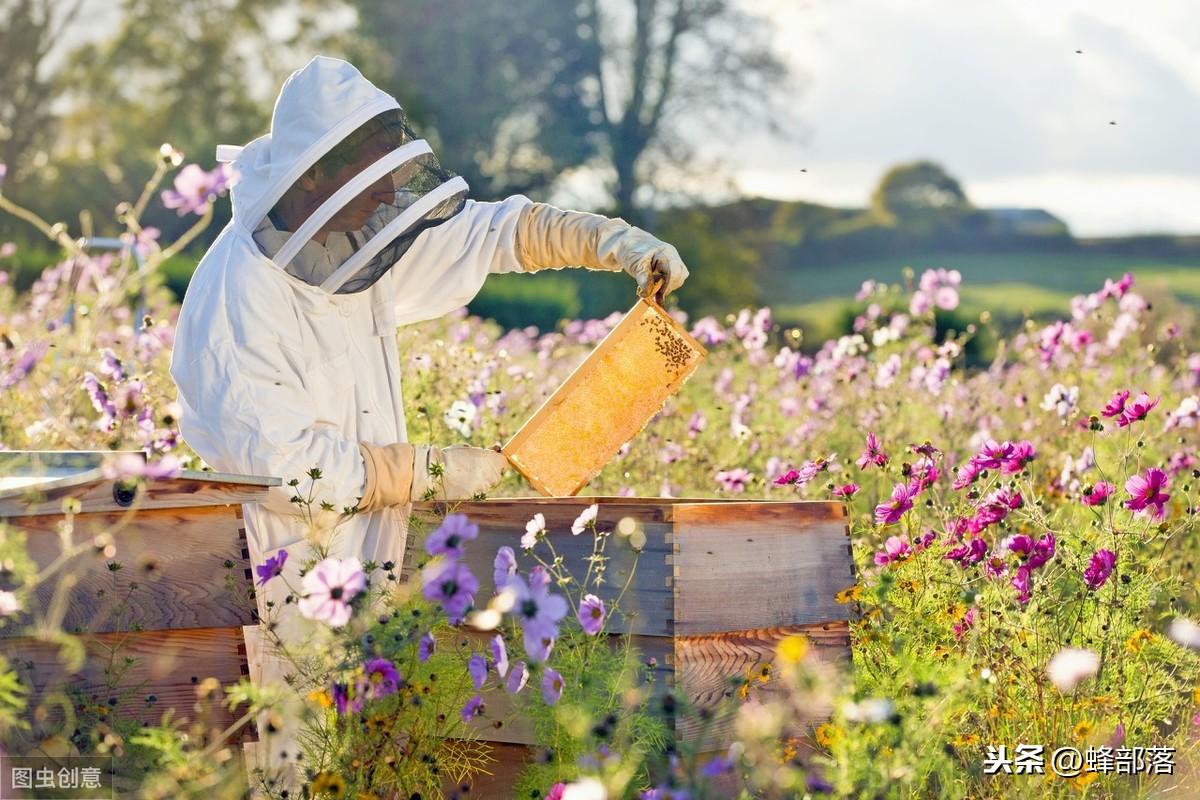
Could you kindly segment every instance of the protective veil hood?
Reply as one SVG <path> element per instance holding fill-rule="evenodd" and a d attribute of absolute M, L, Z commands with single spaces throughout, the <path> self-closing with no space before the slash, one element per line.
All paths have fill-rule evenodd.
<path fill-rule="evenodd" d="M 407 128 L 399 102 L 366 79 L 352 64 L 319 55 L 287 79 L 274 106 L 270 133 L 241 148 L 220 146 L 218 160 L 233 160 L 238 179 L 231 192 L 235 223 L 250 231 L 260 251 L 291 276 L 330 294 L 353 294 L 369 288 L 400 261 L 421 231 L 444 222 L 464 209 L 467 191 L 466 181 L 441 168 L 427 143 Z"/>

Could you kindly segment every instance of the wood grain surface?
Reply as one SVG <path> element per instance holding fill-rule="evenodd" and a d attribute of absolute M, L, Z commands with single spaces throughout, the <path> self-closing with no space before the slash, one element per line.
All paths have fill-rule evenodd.
<path fill-rule="evenodd" d="M 117 513 L 80 514 L 74 517 L 73 542 L 86 542 L 108 532 L 116 552 L 110 558 L 91 546 L 68 562 L 62 573 L 75 582 L 63 610 L 62 627 L 69 632 L 106 632 L 135 629 L 152 630 L 238 626 L 254 621 L 253 602 L 243 602 L 251 584 L 251 572 L 240 519 L 231 507 L 210 506 Z M 58 527 L 64 518 L 55 515 L 10 518 L 9 525 L 25 532 L 29 554 L 41 568 L 55 561 L 63 552 Z M 36 615 L 51 613 L 56 606 L 52 595 L 59 581 L 50 581 L 38 590 L 36 607 L 29 609 Z M 240 582 L 245 591 L 236 593 L 229 591 L 229 581 Z"/>

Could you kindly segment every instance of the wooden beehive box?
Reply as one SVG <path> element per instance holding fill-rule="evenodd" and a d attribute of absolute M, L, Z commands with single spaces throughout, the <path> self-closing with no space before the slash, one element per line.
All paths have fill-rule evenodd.
<path fill-rule="evenodd" d="M 707 356 L 705 348 L 652 299 L 642 297 L 516 434 L 501 449 L 513 467 L 543 496 L 564 497 L 576 495 L 611 460 L 623 445 L 639 433 Z"/>
<path fill-rule="evenodd" d="M 259 501 L 280 480 L 185 470 L 176 478 L 148 481 L 141 489 L 103 477 L 100 460 L 111 453 L 0 452 L 0 523 L 24 533 L 29 556 L 42 568 L 64 555 L 59 527 L 68 521 L 62 501 L 77 498 L 79 511 L 72 519 L 74 543 L 89 543 L 104 532 L 112 536 L 109 552 L 89 545 L 72 557 L 56 578 L 40 588 L 16 626 L 4 629 L 10 636 L 28 623 L 60 615 L 62 630 L 84 634 L 89 656 L 82 671 L 70 680 L 101 707 L 117 697 L 116 713 L 143 722 L 158 723 L 166 709 L 173 708 L 177 719 L 195 719 L 196 685 L 211 676 L 228 685 L 248 673 L 242 627 L 256 621 L 252 578 L 240 504 Z M 64 678 L 56 646 L 27 637 L 5 639 L 3 649 L 39 698 L 49 683 Z M 118 679 L 104 673 L 111 663 L 120 665 L 127 655 L 136 660 Z M 224 727 L 234 719 L 220 704 L 207 721 Z M 52 594 L 64 575 L 74 583 L 60 598 Z"/>
<path fill-rule="evenodd" d="M 513 546 L 522 572 L 535 563 L 518 546 L 528 520 L 542 512 L 555 549 L 577 577 L 583 577 L 592 547 L 591 534 L 571 535 L 571 523 L 590 503 L 598 503 L 597 528 L 611 531 L 623 517 L 632 517 L 647 538 L 622 607 L 637 612 L 631 622 L 617 618 L 612 632 L 630 635 L 645 656 L 657 658 L 658 687 L 674 686 L 699 708 L 714 708 L 730 690 L 730 679 L 773 657 L 776 642 L 790 634 L 801 633 L 809 639 L 818 658 L 832 662 L 849 663 L 849 607 L 836 602 L 835 594 L 855 582 L 845 504 L 825 501 L 753 501 L 671 498 L 572 497 L 501 499 L 453 504 L 453 511 L 466 514 L 480 529 L 479 538 L 469 544 L 465 560 L 480 581 L 479 602 L 485 602 L 494 593 L 492 562 L 498 546 Z M 497 729 L 494 720 L 503 719 L 509 703 L 501 692 L 486 699 L 488 712 L 476 725 L 480 738 L 497 743 L 503 756 L 485 796 L 502 796 L 533 740 L 530 730 L 508 720 Z M 600 595 L 608 604 L 618 594 L 633 565 L 632 549 L 615 538 L 608 546 L 608 583 Z M 702 749 L 714 751 L 732 740 L 732 723 L 727 718 L 709 728 Z M 697 742 L 702 724 L 695 716 L 679 716 L 675 733 L 682 741 Z M 417 542 L 409 541 L 404 568 L 412 575 L 426 556 Z M 440 503 L 418 503 L 413 510 L 433 522 L 447 509 Z M 813 721 L 827 717 L 829 709 L 813 709 Z"/>

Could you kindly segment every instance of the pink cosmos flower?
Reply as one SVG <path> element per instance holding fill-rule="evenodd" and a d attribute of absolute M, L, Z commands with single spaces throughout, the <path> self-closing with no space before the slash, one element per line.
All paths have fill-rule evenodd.
<path fill-rule="evenodd" d="M 953 626 L 953 630 L 956 640 L 960 640 L 963 636 L 974 624 L 978 616 L 976 608 L 972 605 L 964 614 L 960 621 L 956 622 Z"/>
<path fill-rule="evenodd" d="M 879 440 L 874 432 L 868 432 L 866 440 L 866 448 L 856 462 L 860 469 L 865 469 L 871 464 L 881 467 L 886 466 L 889 460 L 889 456 L 883 452 Z"/>
<path fill-rule="evenodd" d="M 1030 577 L 1032 570 L 1026 563 L 1017 569 L 1011 581 L 1013 588 L 1017 590 L 1017 596 L 1020 603 L 1024 604 L 1028 602 L 1030 598 Z"/>
<path fill-rule="evenodd" d="M 721 484 L 726 491 L 737 493 L 744 491 L 746 484 L 752 479 L 752 473 L 744 468 L 736 468 L 732 470 L 723 470 L 718 472 L 715 477 L 716 481 Z"/>
<path fill-rule="evenodd" d="M 1084 489 L 1081 499 L 1083 503 L 1088 506 L 1104 506 L 1107 500 L 1115 491 L 1116 487 L 1111 483 L 1107 481 L 1099 481 L 1094 485 Z"/>
<path fill-rule="evenodd" d="M 234 173 L 231 165 L 223 163 L 210 172 L 206 172 L 198 164 L 189 164 L 179 171 L 174 180 L 174 189 L 161 192 L 161 199 L 165 207 L 177 209 L 178 217 L 190 213 L 200 215 L 204 214 L 215 199 L 225 193 L 231 183 Z"/>
<path fill-rule="evenodd" d="M 875 522 L 879 525 L 893 524 L 901 519 L 905 512 L 913 508 L 912 499 L 913 495 L 909 486 L 905 484 L 899 484 L 894 487 L 889 501 L 875 506 Z"/>
<path fill-rule="evenodd" d="M 893 562 L 902 560 L 908 556 L 911 552 L 909 542 L 906 535 L 889 537 L 885 542 L 884 551 L 874 554 L 874 560 L 877 565 L 884 565 Z"/>
<path fill-rule="evenodd" d="M 1165 472 L 1158 468 L 1150 468 L 1142 475 L 1134 475 L 1127 480 L 1125 488 L 1132 498 L 1124 502 L 1125 507 L 1132 511 L 1141 513 L 1153 509 L 1152 519 L 1160 520 L 1166 516 L 1165 504 L 1170 496 L 1166 491 L 1169 485 L 1169 480 Z"/>
<path fill-rule="evenodd" d="M 1144 420 L 1150 411 L 1157 406 L 1160 400 L 1159 398 L 1151 399 L 1147 393 L 1142 392 L 1130 403 L 1126 407 L 1117 420 L 1118 427 L 1125 427 L 1137 421 Z"/>
<path fill-rule="evenodd" d="M 988 552 L 987 542 L 981 538 L 972 538 L 967 542 L 953 549 L 946 554 L 945 559 L 958 561 L 962 565 L 975 564 L 984 559 Z"/>
<path fill-rule="evenodd" d="M 1116 564 L 1116 554 L 1106 549 L 1100 549 L 1091 558 L 1088 566 L 1084 572 L 1084 579 L 1089 589 L 1094 590 L 1103 585 L 1109 578 Z"/>
<path fill-rule="evenodd" d="M 832 493 L 835 495 L 847 499 L 851 498 L 861 490 L 858 484 L 852 482 L 835 488 Z"/>
<path fill-rule="evenodd" d="M 348 622 L 352 614 L 350 601 L 367 586 L 366 576 L 358 559 L 353 557 L 345 559 L 326 558 L 305 574 L 302 584 L 303 595 L 297 606 L 302 616 L 324 622 L 333 627 L 339 627 Z"/>
<path fill-rule="evenodd" d="M 1126 402 L 1132 393 L 1128 390 L 1120 390 L 1115 393 L 1101 411 L 1101 415 L 1105 417 L 1115 417 L 1124 413 Z"/>

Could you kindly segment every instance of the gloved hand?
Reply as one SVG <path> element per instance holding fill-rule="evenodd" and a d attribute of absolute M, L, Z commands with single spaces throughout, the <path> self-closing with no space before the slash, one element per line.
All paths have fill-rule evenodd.
<path fill-rule="evenodd" d="M 548 204 L 535 202 L 523 209 L 519 218 L 516 236 L 517 255 L 523 271 L 530 272 L 576 265 L 595 270 L 624 271 L 636 279 L 638 295 L 645 297 L 658 278 L 663 279 L 655 299 L 661 304 L 667 295 L 679 288 L 688 276 L 688 270 L 674 247 L 622 220 L 584 212 L 562 210 Z"/>
<path fill-rule="evenodd" d="M 365 477 L 364 491 L 358 504 L 359 512 L 369 512 L 391 505 L 399 505 L 424 500 L 427 490 L 433 489 L 433 500 L 466 500 L 493 487 L 501 479 L 503 469 L 508 465 L 507 457 L 495 450 L 456 444 L 445 448 L 401 442 L 383 446 L 360 441 L 359 447 L 364 459 Z M 441 477 L 433 474 L 435 464 L 441 464 Z"/>
<path fill-rule="evenodd" d="M 423 499 L 428 488 L 433 487 L 433 500 L 469 500 L 477 493 L 487 491 L 498 483 L 508 463 L 507 457 L 495 450 L 459 444 L 443 448 L 423 446 L 428 455 L 428 463 L 423 469 L 419 451 L 414 473 L 412 496 L 414 501 Z M 435 464 L 442 464 L 442 475 L 435 478 L 430 467 Z"/>

